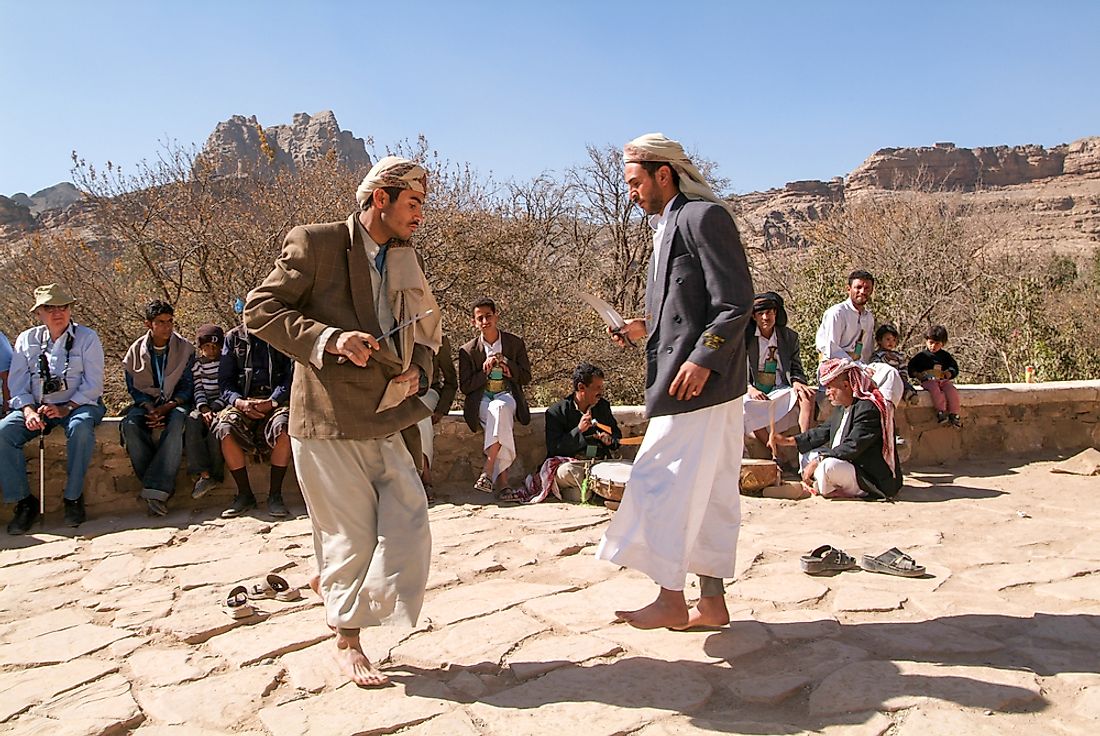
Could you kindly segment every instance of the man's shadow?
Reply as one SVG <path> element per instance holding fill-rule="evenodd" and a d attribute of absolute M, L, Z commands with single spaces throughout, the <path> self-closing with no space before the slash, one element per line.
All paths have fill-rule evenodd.
<path fill-rule="evenodd" d="M 538 663 L 550 672 L 480 697 L 460 695 L 438 685 L 465 669 L 498 674 L 497 680 L 508 680 L 509 668 L 493 661 L 447 671 L 422 669 L 395 664 L 387 668 L 394 682 L 404 682 L 408 694 L 439 698 L 442 689 L 456 702 L 486 706 L 509 717 L 537 709 L 540 717 L 553 718 L 560 705 L 593 703 L 629 709 L 649 709 L 666 712 L 646 715 L 647 721 L 680 714 L 715 732 L 785 733 L 865 722 L 871 713 L 896 711 L 927 699 L 995 713 L 1036 713 L 1050 707 L 1037 680 L 1032 687 L 1025 675 L 1050 676 L 1067 673 L 1100 674 L 1100 614 L 1039 614 L 1028 617 L 988 614 L 948 616 L 926 621 L 841 624 L 834 621 L 765 624 L 738 620 L 706 637 L 702 650 L 717 662 L 667 661 L 645 656 L 627 656 L 612 662 L 582 666 L 572 662 Z M 771 705 L 738 698 L 738 685 L 778 679 L 794 680 L 794 692 Z M 767 644 L 746 654 L 739 644 L 762 625 L 767 631 Z"/>

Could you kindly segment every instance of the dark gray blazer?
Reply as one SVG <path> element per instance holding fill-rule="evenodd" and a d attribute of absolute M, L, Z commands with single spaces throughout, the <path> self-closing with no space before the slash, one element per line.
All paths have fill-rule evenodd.
<path fill-rule="evenodd" d="M 796 383 L 809 384 L 800 359 L 800 344 L 798 332 L 788 327 L 776 325 L 779 366 L 788 384 L 792 386 Z M 751 383 L 755 382 L 759 364 L 760 352 L 760 337 L 753 328 L 746 337 L 747 351 L 747 360 L 749 373 L 748 380 Z"/>
<path fill-rule="evenodd" d="M 745 255 L 736 226 L 726 209 L 712 202 L 690 200 L 679 193 L 671 206 L 658 258 L 651 259 L 646 300 L 648 338 L 647 347 L 646 409 L 649 417 L 685 413 L 731 401 L 747 392 L 747 367 L 744 336 L 753 305 L 754 291 Z M 700 395 L 681 402 L 670 396 L 668 390 L 681 365 L 689 360 L 713 371 Z"/>

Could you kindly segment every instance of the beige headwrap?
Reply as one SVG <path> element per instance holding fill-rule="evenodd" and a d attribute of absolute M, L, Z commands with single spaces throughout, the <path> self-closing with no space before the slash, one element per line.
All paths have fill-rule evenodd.
<path fill-rule="evenodd" d="M 649 133 L 634 139 L 624 146 L 624 163 L 657 162 L 667 162 L 676 170 L 680 177 L 680 191 L 690 199 L 703 199 L 723 206 L 733 216 L 731 205 L 716 194 L 698 169 L 687 156 L 681 144 L 659 133 Z"/>
<path fill-rule="evenodd" d="M 373 166 L 356 191 L 356 199 L 361 208 L 365 208 L 373 192 L 378 188 L 395 187 L 412 190 L 426 195 L 428 191 L 427 178 L 427 171 L 417 163 L 397 156 L 385 156 Z"/>

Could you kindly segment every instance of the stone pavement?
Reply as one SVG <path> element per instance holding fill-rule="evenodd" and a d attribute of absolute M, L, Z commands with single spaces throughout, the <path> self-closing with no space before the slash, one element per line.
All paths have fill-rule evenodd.
<path fill-rule="evenodd" d="M 501 508 L 458 486 L 437 488 L 441 501 L 430 510 L 434 540 L 433 569 L 422 624 L 417 630 L 377 629 L 363 632 L 364 649 L 391 675 L 394 687 L 364 691 L 341 683 L 326 652 L 332 645 L 315 595 L 293 603 L 259 602 L 257 617 L 234 622 L 221 612 L 221 600 L 230 585 L 276 571 L 303 587 L 312 570 L 309 520 L 218 519 L 215 512 L 176 511 L 164 519 L 95 517 L 72 535 L 53 513 L 44 532 L 0 540 L 0 732 L 57 736 L 126 733 L 144 736 L 239 734 L 376 734 L 513 736 L 517 734 L 843 734 L 852 736 L 1021 733 L 1092 734 L 1100 717 L 1100 479 L 1051 474 L 1050 463 L 992 464 L 917 471 L 897 504 L 744 498 L 737 581 L 728 587 L 733 623 L 717 631 L 644 633 L 612 622 L 612 609 L 647 603 L 656 590 L 646 578 L 592 558 L 608 514 L 605 510 L 561 504 Z M 855 572 L 817 579 L 799 573 L 797 556 L 824 542 L 857 556 L 901 546 L 929 569 L 921 580 Z"/>

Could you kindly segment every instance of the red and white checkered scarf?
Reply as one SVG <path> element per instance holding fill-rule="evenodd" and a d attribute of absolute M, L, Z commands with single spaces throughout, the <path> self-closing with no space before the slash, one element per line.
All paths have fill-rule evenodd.
<path fill-rule="evenodd" d="M 895 471 L 894 443 L 893 439 L 894 429 L 894 405 L 884 397 L 872 379 L 872 371 L 867 367 L 857 364 L 846 358 L 833 358 L 822 362 L 820 370 L 820 384 L 824 386 L 836 379 L 846 375 L 852 387 L 855 398 L 869 400 L 878 408 L 881 418 L 883 457 L 891 471 Z"/>

